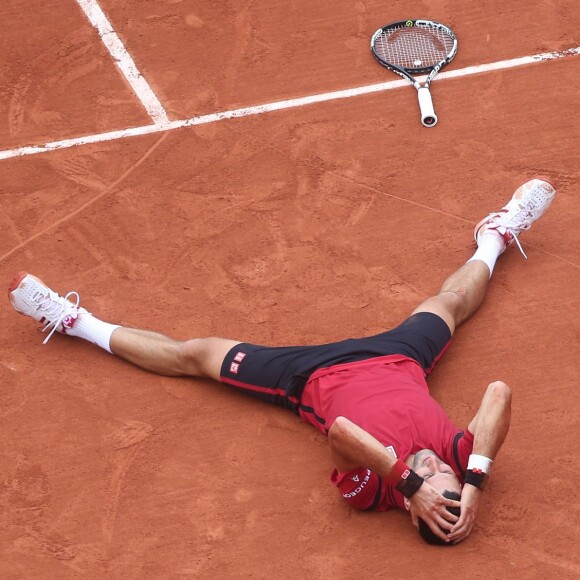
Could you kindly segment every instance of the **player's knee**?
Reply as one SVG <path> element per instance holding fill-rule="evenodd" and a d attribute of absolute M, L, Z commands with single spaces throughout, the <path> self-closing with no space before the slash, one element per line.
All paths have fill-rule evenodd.
<path fill-rule="evenodd" d="M 186 374 L 196 374 L 201 367 L 207 351 L 206 339 L 191 339 L 178 344 L 180 365 L 185 375 Z"/>
<path fill-rule="evenodd" d="M 465 292 L 461 290 L 457 290 L 455 291 L 448 291 L 442 292 L 439 296 L 442 300 L 445 308 L 453 318 L 457 324 L 463 320 L 467 307 L 467 298 Z"/>
<path fill-rule="evenodd" d="M 511 388 L 505 382 L 501 381 L 494 381 L 488 386 L 488 390 L 494 398 L 501 399 L 507 402 L 511 402 Z"/>
<path fill-rule="evenodd" d="M 180 350 L 181 364 L 183 373 L 191 376 L 208 376 L 219 380 L 219 375 L 223 357 L 221 351 L 223 347 L 223 339 L 215 337 L 192 339 L 181 343 Z"/>
<path fill-rule="evenodd" d="M 468 300 L 466 292 L 463 288 L 450 293 L 451 297 L 452 297 L 452 301 L 456 309 L 465 310 L 467 306 Z"/>

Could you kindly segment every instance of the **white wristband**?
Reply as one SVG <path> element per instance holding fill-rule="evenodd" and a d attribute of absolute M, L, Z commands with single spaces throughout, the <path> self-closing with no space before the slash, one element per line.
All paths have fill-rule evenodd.
<path fill-rule="evenodd" d="M 474 469 L 479 470 L 486 474 L 490 472 L 493 462 L 492 460 L 484 456 L 475 454 L 471 454 L 469 457 L 467 469 L 470 470 Z"/>

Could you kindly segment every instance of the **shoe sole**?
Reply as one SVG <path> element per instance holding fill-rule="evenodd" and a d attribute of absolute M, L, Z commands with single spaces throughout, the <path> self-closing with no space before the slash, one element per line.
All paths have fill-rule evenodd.
<path fill-rule="evenodd" d="M 9 286 L 8 293 L 10 294 L 18 288 L 22 281 L 28 274 L 27 272 L 18 272 L 14 277 L 11 282 Z"/>
<path fill-rule="evenodd" d="M 9 298 L 11 303 L 14 307 L 12 296 L 13 292 L 17 290 L 23 281 L 27 276 L 35 280 L 41 284 L 44 284 L 40 279 L 24 271 L 21 271 L 15 275 L 11 282 L 9 286 L 8 293 Z M 17 312 L 26 316 L 28 315 L 24 314 L 15 308 Z"/>
<path fill-rule="evenodd" d="M 553 189 L 557 190 L 556 183 L 555 185 L 555 180 L 547 176 L 543 175 L 539 175 L 532 178 L 533 181 L 533 179 L 537 179 L 548 183 Z M 520 185 L 522 185 L 527 182 L 525 182 Z"/>

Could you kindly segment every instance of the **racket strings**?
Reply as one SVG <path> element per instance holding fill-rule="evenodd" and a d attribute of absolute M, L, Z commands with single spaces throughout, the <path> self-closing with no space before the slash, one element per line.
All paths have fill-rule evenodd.
<path fill-rule="evenodd" d="M 444 60 L 452 50 L 454 43 L 452 38 L 443 30 L 437 27 L 423 28 L 414 27 L 412 28 L 403 27 L 384 30 L 375 42 L 375 51 L 385 61 L 400 67 L 410 69 L 431 67 Z"/>

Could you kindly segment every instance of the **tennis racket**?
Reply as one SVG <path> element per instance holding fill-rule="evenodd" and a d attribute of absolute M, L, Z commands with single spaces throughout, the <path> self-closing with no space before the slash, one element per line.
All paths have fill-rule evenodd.
<path fill-rule="evenodd" d="M 429 87 L 432 80 L 441 69 L 453 59 L 457 51 L 457 39 L 452 30 L 442 24 L 428 20 L 407 20 L 394 22 L 386 25 L 375 32 L 371 40 L 371 51 L 380 64 L 411 82 L 417 90 L 422 124 L 427 127 L 434 127 L 439 119 L 435 113 Z M 424 86 L 412 75 L 428 74 Z"/>

